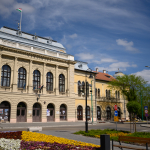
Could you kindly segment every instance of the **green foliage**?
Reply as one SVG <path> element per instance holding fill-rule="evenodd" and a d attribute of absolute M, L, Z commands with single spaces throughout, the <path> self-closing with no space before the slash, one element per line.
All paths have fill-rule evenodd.
<path fill-rule="evenodd" d="M 142 97 L 143 104 L 146 105 L 146 104 L 148 105 L 150 101 L 150 86 L 146 83 L 148 82 L 144 80 L 141 76 L 131 75 L 125 75 L 123 76 L 118 76 L 114 81 L 113 79 L 110 83 L 109 81 L 109 87 L 113 90 L 118 90 L 125 96 L 128 101 L 138 101 L 136 102 L 141 103 L 141 99 Z"/>
<path fill-rule="evenodd" d="M 128 132 L 130 131 L 117 130 L 117 131 L 113 129 L 106 129 L 102 130 L 98 129 L 99 130 L 89 130 L 87 134 L 85 131 L 79 131 L 73 134 L 76 134 L 81 135 L 79 134 L 86 136 L 95 137 L 95 135 L 110 134 L 120 133 L 121 132 L 126 133 L 131 133 L 129 134 L 125 136 L 137 137 L 150 138 L 150 132 L 138 132 L 132 133 Z M 116 141 L 118 141 L 118 136 L 117 136 L 110 137 L 110 140 L 112 140 L 112 139 Z"/>
<path fill-rule="evenodd" d="M 135 101 L 129 101 L 126 106 L 127 106 L 128 112 L 131 113 L 136 113 L 136 115 L 139 111 L 141 107 L 139 103 Z"/>
<path fill-rule="evenodd" d="M 146 138 L 150 138 L 150 132 L 135 132 L 130 135 L 127 136 L 139 137 Z"/>

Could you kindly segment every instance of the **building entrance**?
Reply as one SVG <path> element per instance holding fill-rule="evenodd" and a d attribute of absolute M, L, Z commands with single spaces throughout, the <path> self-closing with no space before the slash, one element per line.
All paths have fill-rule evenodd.
<path fill-rule="evenodd" d="M 47 122 L 51 121 L 55 121 L 55 114 L 54 111 L 55 113 L 54 109 L 54 105 L 52 104 L 48 104 L 47 109 Z"/>
<path fill-rule="evenodd" d="M 82 106 L 78 106 L 77 111 L 77 116 L 78 120 L 83 120 L 83 110 Z"/>
<path fill-rule="evenodd" d="M 26 122 L 26 105 L 22 102 L 20 102 L 17 106 L 17 122 Z"/>
<path fill-rule="evenodd" d="M 33 122 L 41 122 L 41 107 L 39 103 L 35 103 L 33 106 L 33 112 L 32 116 Z"/>

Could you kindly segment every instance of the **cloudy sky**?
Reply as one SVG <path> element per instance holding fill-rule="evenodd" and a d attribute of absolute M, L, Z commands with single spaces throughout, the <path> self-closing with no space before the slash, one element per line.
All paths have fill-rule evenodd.
<path fill-rule="evenodd" d="M 23 12 L 22 23 L 22 31 L 45 37 L 49 37 L 63 44 L 66 49 L 67 53 L 74 55 L 76 60 L 88 62 L 88 66 L 92 69 L 99 68 L 99 71 L 107 70 L 109 74 L 113 75 L 118 69 L 126 74 L 135 74 L 143 76 L 145 80 L 150 82 L 150 68 L 146 68 L 145 66 L 150 66 L 150 0 L 74 0 L 17 0 L 0 0 L 0 27 L 5 26 L 17 29 L 17 22 L 20 18 L 20 12 L 15 9 L 22 8 Z"/>

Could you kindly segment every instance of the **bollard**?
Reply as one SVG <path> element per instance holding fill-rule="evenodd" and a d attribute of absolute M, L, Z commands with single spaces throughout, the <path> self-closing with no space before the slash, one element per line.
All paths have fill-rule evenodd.
<path fill-rule="evenodd" d="M 100 135 L 100 136 L 101 150 L 110 150 L 110 135 L 103 134 L 105 135 Z"/>

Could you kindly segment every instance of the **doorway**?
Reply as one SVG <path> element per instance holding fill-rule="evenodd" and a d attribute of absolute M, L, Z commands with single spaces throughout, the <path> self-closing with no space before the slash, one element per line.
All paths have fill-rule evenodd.
<path fill-rule="evenodd" d="M 25 103 L 21 102 L 17 105 L 17 122 L 26 122 L 26 107 Z"/>
<path fill-rule="evenodd" d="M 39 103 L 35 103 L 33 106 L 33 112 L 32 116 L 33 122 L 41 122 L 41 107 Z"/>
<path fill-rule="evenodd" d="M 100 120 L 101 120 L 101 110 L 99 106 L 97 106 L 97 119 Z"/>
<path fill-rule="evenodd" d="M 3 101 L 0 105 L 0 120 L 6 122 L 6 121 L 10 121 L 10 106 L 9 102 L 5 101 Z"/>
<path fill-rule="evenodd" d="M 78 106 L 77 111 L 77 119 L 79 120 L 83 120 L 83 110 L 82 106 Z"/>
<path fill-rule="evenodd" d="M 51 121 L 55 121 L 55 112 L 54 105 L 50 103 L 49 105 L 48 103 L 47 110 L 47 122 Z"/>

